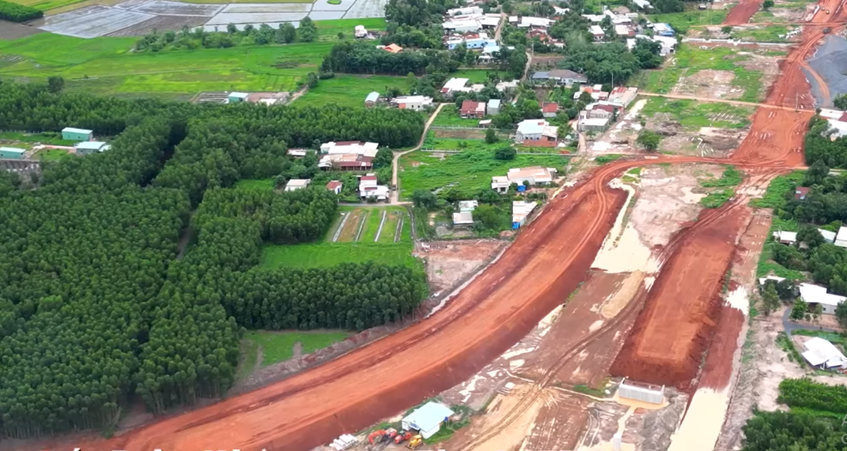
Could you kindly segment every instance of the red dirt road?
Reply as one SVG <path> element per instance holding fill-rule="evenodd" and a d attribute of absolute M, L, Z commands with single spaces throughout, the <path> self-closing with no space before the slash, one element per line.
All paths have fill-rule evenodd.
<path fill-rule="evenodd" d="M 723 22 L 724 25 L 740 25 L 748 23 L 752 17 L 760 8 L 763 1 L 761 0 L 742 0 L 732 8 Z"/>
<path fill-rule="evenodd" d="M 622 162 L 601 169 L 595 178 L 552 201 L 542 215 L 528 227 L 502 257 L 468 286 L 442 310 L 426 320 L 323 365 L 270 386 L 132 431 L 116 439 L 94 441 L 84 445 L 91 449 L 106 449 L 183 451 L 238 448 L 244 450 L 303 450 L 328 442 L 342 433 L 359 430 L 464 380 L 520 339 L 547 313 L 562 303 L 584 277 L 626 197 L 625 192 L 608 188 L 606 182 L 633 162 Z M 63 443 L 62 448 L 80 444 Z"/>

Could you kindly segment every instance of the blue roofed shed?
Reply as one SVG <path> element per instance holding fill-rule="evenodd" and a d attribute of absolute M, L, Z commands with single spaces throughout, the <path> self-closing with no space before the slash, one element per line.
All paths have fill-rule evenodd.
<path fill-rule="evenodd" d="M 450 416 L 455 413 L 446 406 L 440 403 L 434 402 L 429 402 L 417 409 L 406 417 L 402 419 L 401 425 L 403 429 L 410 430 L 418 430 L 424 439 L 429 438 L 436 433 L 444 422 L 448 421 Z"/>

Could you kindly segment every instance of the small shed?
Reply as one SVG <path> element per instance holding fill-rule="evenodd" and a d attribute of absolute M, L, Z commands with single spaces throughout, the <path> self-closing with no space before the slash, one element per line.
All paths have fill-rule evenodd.
<path fill-rule="evenodd" d="M 501 100 L 499 99 L 490 99 L 487 104 L 487 106 L 488 114 L 492 116 L 495 115 L 499 114 L 501 104 Z"/>
<path fill-rule="evenodd" d="M 249 95 L 248 93 L 236 92 L 231 92 L 228 96 L 227 98 L 229 103 L 238 103 L 243 102 L 247 100 Z"/>
<path fill-rule="evenodd" d="M 775 240 L 779 241 L 780 243 L 789 245 L 794 244 L 797 240 L 797 232 L 777 231 L 778 232 L 773 232 L 773 236 Z"/>
<path fill-rule="evenodd" d="M 470 212 L 474 210 L 478 205 L 478 201 L 476 200 L 465 200 L 463 201 L 459 201 L 458 204 L 460 213 L 461 212 Z"/>
<path fill-rule="evenodd" d="M 309 179 L 291 179 L 286 183 L 285 191 L 295 191 L 301 189 L 307 188 L 312 181 Z"/>
<path fill-rule="evenodd" d="M 365 106 L 371 107 L 377 104 L 378 101 L 381 95 L 377 92 L 372 92 L 367 95 L 367 96 L 365 100 Z"/>
<path fill-rule="evenodd" d="M 337 195 L 341 192 L 343 187 L 343 183 L 341 181 L 337 180 L 333 180 L 329 182 L 328 182 L 326 186 L 327 189 Z"/>
<path fill-rule="evenodd" d="M 465 227 L 472 226 L 474 221 L 473 220 L 472 211 L 468 211 L 462 212 L 453 213 L 453 225 L 457 227 Z"/>
<path fill-rule="evenodd" d="M 70 127 L 67 127 L 62 130 L 62 139 L 70 141 L 91 141 L 93 137 L 93 130 L 82 129 Z"/>
<path fill-rule="evenodd" d="M 75 153 L 79 155 L 87 155 L 102 152 L 108 150 L 109 146 L 105 142 L 93 141 L 85 141 L 75 145 Z"/>
<path fill-rule="evenodd" d="M 402 419 L 401 428 L 408 430 L 418 430 L 424 439 L 428 439 L 440 430 L 442 423 L 446 422 L 455 413 L 443 404 L 435 402 L 428 402 L 428 403 L 412 412 L 410 415 Z"/>
<path fill-rule="evenodd" d="M 25 149 L 6 147 L 0 147 L 0 159 L 12 159 L 19 160 L 24 158 Z"/>

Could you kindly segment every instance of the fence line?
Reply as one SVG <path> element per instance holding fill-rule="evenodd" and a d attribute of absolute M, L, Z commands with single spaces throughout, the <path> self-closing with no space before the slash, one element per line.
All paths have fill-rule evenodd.
<path fill-rule="evenodd" d="M 486 130 L 493 127 L 480 126 L 476 127 L 451 126 L 438 125 L 430 126 L 430 129 L 439 130 L 437 129 L 446 130 Z M 504 129 L 494 128 L 495 131 L 505 134 L 510 134 L 514 131 L 511 129 Z"/>
<path fill-rule="evenodd" d="M 523 155 L 546 156 L 554 156 L 573 157 L 577 155 L 569 153 L 549 152 L 534 152 L 528 151 L 516 150 L 517 154 Z M 469 151 L 469 149 L 462 150 L 460 149 L 443 149 L 421 148 L 420 150 L 424 152 L 454 154 L 463 153 L 461 152 Z"/>

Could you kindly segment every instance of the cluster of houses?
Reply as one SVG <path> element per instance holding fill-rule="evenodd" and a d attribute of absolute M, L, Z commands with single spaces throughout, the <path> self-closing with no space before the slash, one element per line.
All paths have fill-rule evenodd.
<path fill-rule="evenodd" d="M 373 169 L 373 160 L 378 152 L 379 144 L 374 142 L 350 141 L 333 141 L 321 144 L 320 149 L 320 158 L 317 166 L 323 170 L 358 171 L 368 171 Z M 371 198 L 378 201 L 385 201 L 389 199 L 390 188 L 385 185 L 378 185 L 376 175 L 368 172 L 366 175 L 359 177 L 359 197 L 366 200 Z M 311 180 L 305 179 L 290 179 L 283 190 L 288 191 L 293 191 L 310 187 Z M 336 194 L 340 194 L 343 187 L 342 181 L 332 180 L 325 187 Z M 308 153 L 309 149 L 289 149 L 288 154 L 295 158 L 302 158 Z"/>
<path fill-rule="evenodd" d="M 401 109 L 407 109 L 417 111 L 429 110 L 434 106 L 432 97 L 418 95 L 406 96 L 400 96 L 389 99 L 383 98 L 379 92 L 374 91 L 367 95 L 364 103 L 367 108 L 383 105 Z"/>
<path fill-rule="evenodd" d="M 499 193 L 506 193 L 512 185 L 517 185 L 517 192 L 525 192 L 528 186 L 543 186 L 551 184 L 558 170 L 552 168 L 537 166 L 522 168 L 511 168 L 505 176 L 492 176 L 491 188 Z M 517 229 L 525 225 L 538 203 L 531 201 L 512 201 L 512 228 Z M 453 213 L 453 223 L 454 227 L 472 226 L 474 222 L 473 213 L 479 203 L 475 200 L 465 200 L 458 203 L 458 212 Z"/>
<path fill-rule="evenodd" d="M 584 86 L 575 94 L 575 98 L 579 98 L 583 92 L 589 93 L 594 101 L 580 111 L 577 121 L 577 131 L 584 133 L 601 133 L 614 123 L 616 119 L 622 117 L 622 112 L 637 98 L 637 87 L 616 87 L 610 92 L 603 92 L 600 85 Z"/>
<path fill-rule="evenodd" d="M 512 201 L 512 229 L 517 229 L 525 225 L 529 217 L 539 203 L 532 201 Z M 478 207 L 478 201 L 474 200 L 465 200 L 458 203 L 459 207 L 459 211 L 453 213 L 453 227 L 469 227 L 474 225 L 473 211 Z"/>

